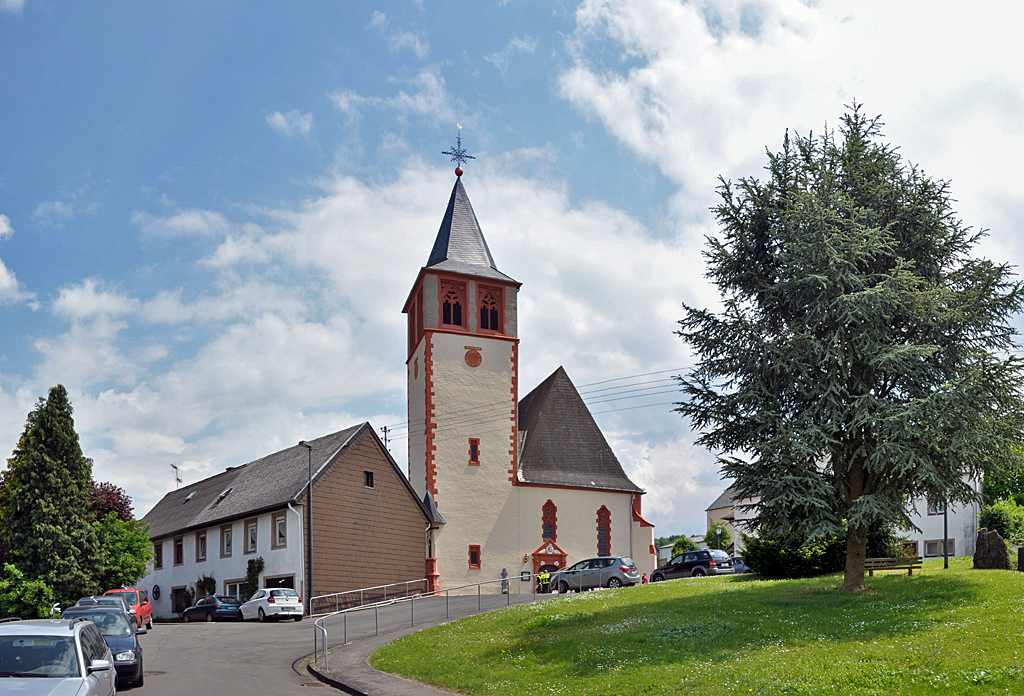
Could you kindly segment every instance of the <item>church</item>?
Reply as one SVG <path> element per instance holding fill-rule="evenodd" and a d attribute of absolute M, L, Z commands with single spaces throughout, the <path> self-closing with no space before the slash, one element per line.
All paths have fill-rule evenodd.
<path fill-rule="evenodd" d="M 521 284 L 498 269 L 469 200 L 459 167 L 445 214 L 425 266 L 419 270 L 403 309 L 408 319 L 408 478 L 433 520 L 426 538 L 426 576 L 434 590 L 497 578 L 505 571 L 510 577 L 560 568 L 587 557 L 615 555 L 632 557 L 641 572 L 650 573 L 656 566 L 653 526 L 641 516 L 643 490 L 628 478 L 565 370 L 560 367 L 526 396 L 520 398 L 517 299 Z"/>

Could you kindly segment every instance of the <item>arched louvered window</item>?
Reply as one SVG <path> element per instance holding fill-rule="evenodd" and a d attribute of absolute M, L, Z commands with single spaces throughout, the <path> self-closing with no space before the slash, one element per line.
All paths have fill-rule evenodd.
<path fill-rule="evenodd" d="M 554 503 L 550 499 L 542 506 L 542 539 L 545 541 L 556 541 L 557 527 L 557 509 Z"/>
<path fill-rule="evenodd" d="M 603 504 L 597 513 L 597 548 L 599 556 L 609 556 L 611 547 L 610 520 L 610 511 Z"/>
<path fill-rule="evenodd" d="M 455 283 L 444 283 L 441 289 L 441 320 L 442 325 L 463 327 L 463 309 L 465 305 L 465 295 L 464 288 L 461 284 Z"/>
<path fill-rule="evenodd" d="M 481 288 L 478 297 L 478 302 L 480 317 L 479 327 L 481 330 L 501 332 L 501 313 L 502 315 L 500 300 L 501 294 L 499 290 L 488 288 Z"/>

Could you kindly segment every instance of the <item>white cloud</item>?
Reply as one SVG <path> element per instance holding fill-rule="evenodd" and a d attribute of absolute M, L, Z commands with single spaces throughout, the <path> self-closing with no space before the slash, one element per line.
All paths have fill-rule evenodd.
<path fill-rule="evenodd" d="M 381 36 L 386 39 L 390 53 L 395 54 L 406 48 L 410 49 L 421 61 L 429 55 L 429 43 L 424 35 L 403 30 L 388 31 L 389 22 L 385 13 L 380 11 L 374 11 L 371 18 L 370 26 L 378 30 Z"/>
<path fill-rule="evenodd" d="M 4 263 L 0 258 L 0 305 L 19 302 L 32 302 L 36 294 L 23 291 L 20 284 L 15 275 Z M 14 231 L 9 219 L 6 215 L 0 214 L 0 241 L 12 236 Z"/>
<path fill-rule="evenodd" d="M 336 108 L 351 116 L 358 115 L 360 107 L 388 108 L 403 114 L 414 114 L 431 117 L 438 122 L 455 122 L 457 110 L 461 109 L 461 102 L 450 94 L 438 66 L 422 68 L 412 79 L 388 78 L 390 84 L 408 85 L 410 89 L 399 89 L 398 93 L 389 97 L 366 97 L 350 90 L 340 90 L 332 93 L 330 97 Z"/>
<path fill-rule="evenodd" d="M 43 201 L 38 205 L 32 215 L 40 225 L 59 228 L 63 226 L 64 222 L 71 220 L 75 217 L 75 211 L 72 205 L 64 201 Z"/>
<path fill-rule="evenodd" d="M 0 11 L 16 14 L 20 13 L 23 9 L 25 4 L 25 0 L 0 0 Z"/>
<path fill-rule="evenodd" d="M 308 137 L 311 132 L 313 124 L 313 117 L 312 113 L 301 114 L 297 109 L 284 114 L 277 112 L 267 115 L 266 119 L 268 124 L 275 130 L 289 138 L 295 135 L 300 134 Z"/>
<path fill-rule="evenodd" d="M 66 286 L 60 289 L 58 296 L 53 302 L 52 309 L 56 313 L 76 321 L 98 316 L 119 317 L 136 312 L 140 305 L 139 301 L 114 290 L 104 289 L 101 279 L 86 279 L 83 283 Z"/>
<path fill-rule="evenodd" d="M 175 238 L 201 236 L 217 236 L 225 234 L 231 229 L 231 224 L 225 216 L 219 212 L 196 209 L 187 209 L 168 217 L 162 216 L 156 216 L 143 211 L 134 211 L 131 216 L 131 222 L 148 235 L 161 238 Z"/>
<path fill-rule="evenodd" d="M 491 63 L 503 74 L 507 68 L 513 56 L 517 53 L 523 52 L 532 54 L 535 50 L 537 45 L 528 35 L 523 39 L 514 36 L 504 48 L 500 51 L 484 57 L 485 60 Z"/>

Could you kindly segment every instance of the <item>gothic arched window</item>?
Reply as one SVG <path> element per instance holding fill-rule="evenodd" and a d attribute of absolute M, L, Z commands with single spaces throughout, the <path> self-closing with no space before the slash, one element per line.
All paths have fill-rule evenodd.
<path fill-rule="evenodd" d="M 464 327 L 463 318 L 463 309 L 465 305 L 465 298 L 464 289 L 460 284 L 454 283 L 444 283 L 441 288 L 442 316 L 442 325 L 455 326 Z"/>
<path fill-rule="evenodd" d="M 597 548 L 599 556 L 610 556 L 610 511 L 603 504 L 597 512 Z"/>
<path fill-rule="evenodd" d="M 542 507 L 542 537 L 544 541 L 556 541 L 557 529 L 557 509 L 553 502 L 549 499 Z"/>
<path fill-rule="evenodd" d="M 482 330 L 495 331 L 501 331 L 501 306 L 499 301 L 500 295 L 500 291 L 488 288 L 481 288 L 478 298 L 478 303 L 480 315 L 480 320 L 479 327 Z"/>

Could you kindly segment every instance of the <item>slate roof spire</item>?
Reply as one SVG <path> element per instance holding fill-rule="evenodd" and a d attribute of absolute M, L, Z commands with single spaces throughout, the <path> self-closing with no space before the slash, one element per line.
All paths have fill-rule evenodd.
<path fill-rule="evenodd" d="M 426 266 L 431 269 L 484 277 L 518 284 L 516 281 L 498 270 L 482 232 L 478 221 L 460 177 L 458 177 L 453 188 L 447 208 Z"/>

